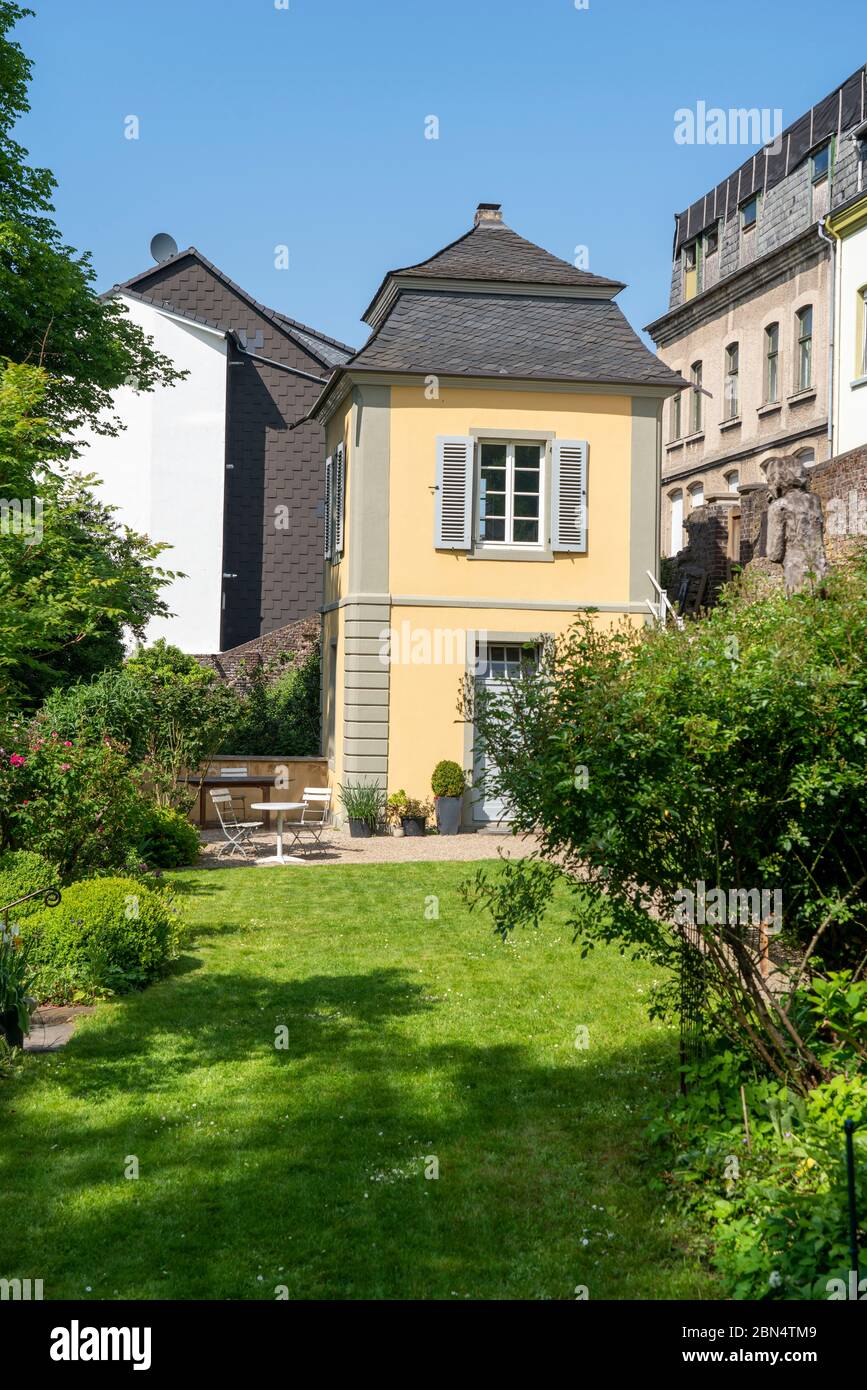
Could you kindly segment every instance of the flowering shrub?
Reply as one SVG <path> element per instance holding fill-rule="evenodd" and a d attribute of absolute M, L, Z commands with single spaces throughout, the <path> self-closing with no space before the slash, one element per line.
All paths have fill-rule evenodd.
<path fill-rule="evenodd" d="M 64 881 L 125 864 L 130 849 L 137 845 L 146 803 L 141 793 L 138 775 L 130 768 L 122 750 L 109 740 L 92 746 L 61 738 L 53 731 L 45 735 L 17 727 L 10 732 L 0 747 L 0 843 L 3 848 L 25 848 L 41 855 L 58 866 L 58 874 Z"/>

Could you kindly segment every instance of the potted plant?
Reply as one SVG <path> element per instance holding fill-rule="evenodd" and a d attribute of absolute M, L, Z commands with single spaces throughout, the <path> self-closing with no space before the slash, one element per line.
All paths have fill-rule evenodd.
<path fill-rule="evenodd" d="M 460 830 L 463 795 L 465 788 L 465 779 L 463 771 L 457 762 L 450 760 L 441 760 L 434 769 L 431 785 L 434 795 L 437 826 L 439 833 L 445 835 L 458 834 Z"/>
<path fill-rule="evenodd" d="M 412 798 L 406 798 L 399 814 L 405 836 L 420 836 L 425 834 L 427 821 L 432 809 L 429 803 Z"/>
<path fill-rule="evenodd" d="M 393 837 L 403 837 L 405 833 L 401 819 L 407 800 L 406 793 L 402 788 L 388 796 L 386 803 L 386 815 Z"/>
<path fill-rule="evenodd" d="M 339 786 L 340 798 L 348 819 L 351 837 L 370 837 L 375 833 L 383 817 L 385 809 L 385 792 L 375 784 L 363 783 Z"/>
<path fill-rule="evenodd" d="M 11 931 L 0 933 L 0 1030 L 4 1034 L 9 1047 L 23 1047 L 24 1034 L 29 1032 L 31 1012 L 36 1002 L 29 993 L 32 973 L 26 949 L 22 944 L 20 938 Z"/>

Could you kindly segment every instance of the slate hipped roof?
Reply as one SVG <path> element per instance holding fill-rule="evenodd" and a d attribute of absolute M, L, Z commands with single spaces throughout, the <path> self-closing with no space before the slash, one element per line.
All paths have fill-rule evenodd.
<path fill-rule="evenodd" d="M 333 374 L 313 412 L 320 408 L 346 372 L 429 373 L 441 376 L 506 377 L 678 389 L 687 385 L 643 344 L 612 299 L 624 283 L 582 271 L 518 235 L 501 220 L 498 205 L 480 205 L 473 229 L 426 261 L 387 274 L 365 315 L 376 327 L 365 345 Z"/>

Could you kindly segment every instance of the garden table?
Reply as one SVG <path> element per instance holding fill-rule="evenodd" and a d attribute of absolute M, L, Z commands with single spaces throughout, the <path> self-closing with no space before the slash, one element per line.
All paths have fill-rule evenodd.
<path fill-rule="evenodd" d="M 283 814 L 288 811 L 302 811 L 304 807 L 304 802 L 272 801 L 258 803 L 251 803 L 251 809 L 277 813 L 277 852 L 275 857 L 258 861 L 260 865 L 291 863 L 300 864 L 305 862 L 302 858 L 283 854 Z"/>

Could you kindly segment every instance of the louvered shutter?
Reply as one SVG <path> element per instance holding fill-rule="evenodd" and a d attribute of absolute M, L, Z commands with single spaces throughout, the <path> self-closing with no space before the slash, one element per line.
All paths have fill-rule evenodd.
<path fill-rule="evenodd" d="M 324 555 L 326 560 L 331 559 L 332 553 L 333 481 L 333 463 L 332 456 L 327 456 L 325 463 L 325 542 Z"/>
<path fill-rule="evenodd" d="M 553 445 L 552 506 L 552 547 L 553 551 L 587 552 L 587 479 L 588 445 L 586 441 L 556 440 Z"/>
<path fill-rule="evenodd" d="M 470 437 L 438 436 L 436 442 L 436 505 L 435 546 L 440 549 L 469 550 L 471 545 L 473 502 L 474 440 Z"/>
<path fill-rule="evenodd" d="M 333 481 L 334 501 L 334 557 L 336 561 L 343 555 L 344 543 L 345 480 L 345 464 L 344 443 L 340 442 L 337 446 L 334 457 Z"/>

